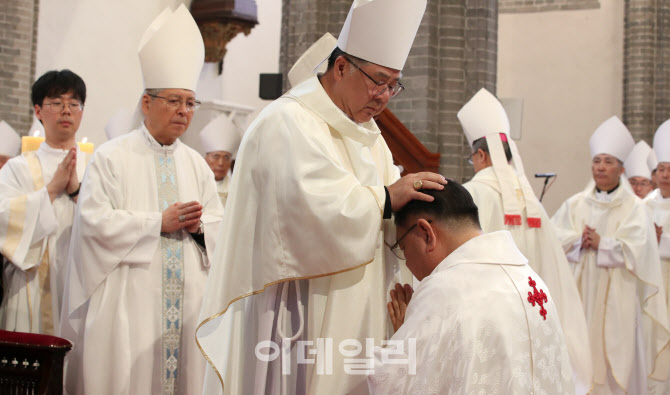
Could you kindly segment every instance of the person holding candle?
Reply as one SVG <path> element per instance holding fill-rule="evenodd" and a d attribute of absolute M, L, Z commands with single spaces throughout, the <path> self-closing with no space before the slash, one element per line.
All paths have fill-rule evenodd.
<path fill-rule="evenodd" d="M 3 264 L 4 284 L 4 295 L 0 310 L 0 329 L 25 332 L 52 334 L 58 329 L 63 290 L 63 282 L 70 241 L 70 234 L 80 183 L 85 170 L 87 155 L 77 148 L 75 136 L 81 122 L 86 94 L 86 86 L 81 77 L 69 70 L 48 71 L 33 84 L 31 98 L 34 105 L 35 115 L 45 127 L 45 139 L 36 151 L 29 151 L 7 161 L 6 165 L 0 169 L 0 251 L 7 261 Z"/>

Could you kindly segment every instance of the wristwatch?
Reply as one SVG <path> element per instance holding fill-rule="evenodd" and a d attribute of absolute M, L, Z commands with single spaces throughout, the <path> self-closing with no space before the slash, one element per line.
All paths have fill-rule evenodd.
<path fill-rule="evenodd" d="M 81 183 L 79 183 L 79 185 L 77 189 L 73 192 L 72 193 L 68 193 L 68 196 L 73 199 L 78 195 L 80 191 Z"/>

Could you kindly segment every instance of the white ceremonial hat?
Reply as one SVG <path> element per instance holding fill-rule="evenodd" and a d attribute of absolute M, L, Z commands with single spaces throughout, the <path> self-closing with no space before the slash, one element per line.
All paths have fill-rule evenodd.
<path fill-rule="evenodd" d="M 611 155 L 624 162 L 632 150 L 635 144 L 634 140 L 627 128 L 618 117 L 612 116 L 598 127 L 592 135 L 589 141 L 590 151 L 592 158 L 599 154 L 606 154 Z"/>
<path fill-rule="evenodd" d="M 405 63 L 426 8 L 427 0 L 354 0 L 338 38 L 337 45 L 342 51 L 367 61 L 396 70 L 402 70 Z"/>
<path fill-rule="evenodd" d="M 0 141 L 2 141 L 2 144 L 0 144 L 0 155 L 12 157 L 16 156 L 18 154 L 21 147 L 21 138 L 16 132 L 8 123 L 4 121 L 0 121 Z"/>
<path fill-rule="evenodd" d="M 482 88 L 460 109 L 457 115 L 470 146 L 471 148 L 474 141 L 493 133 L 502 133 L 509 136 L 510 126 L 509 120 L 503 106 L 493 94 Z"/>
<path fill-rule="evenodd" d="M 195 92 L 200 73 L 203 67 L 205 50 L 201 34 L 195 21 L 186 7 L 182 3 L 174 13 L 167 8 L 157 17 L 146 30 L 140 42 L 138 52 L 144 80 L 144 89 L 167 89 L 172 88 L 185 89 Z"/>
<path fill-rule="evenodd" d="M 317 73 L 322 73 L 326 71 L 327 64 L 324 60 L 330 55 L 336 46 L 337 41 L 331 33 L 326 33 L 304 52 L 295 63 L 288 73 L 289 82 L 291 86 L 296 86 L 300 83 L 306 80 Z"/>
<path fill-rule="evenodd" d="M 641 177 L 651 179 L 651 171 L 647 163 L 649 155 L 652 150 L 645 141 L 639 141 L 634 147 L 624 162 L 625 174 L 627 178 L 636 177 Z"/>
<path fill-rule="evenodd" d="M 651 149 L 648 156 L 647 160 L 647 164 L 649 168 L 652 173 L 658 166 L 658 162 L 654 149 Z"/>
<path fill-rule="evenodd" d="M 221 114 L 206 125 L 200 133 L 200 138 L 203 150 L 206 153 L 217 151 L 225 151 L 234 155 L 239 147 L 242 136 L 237 127 L 232 120 L 234 113 L 230 114 Z"/>
<path fill-rule="evenodd" d="M 134 119 L 134 113 L 127 109 L 123 108 L 120 109 L 110 118 L 105 126 L 105 133 L 108 139 L 109 140 L 127 133 L 135 129 L 137 125 L 133 125 Z"/>
<path fill-rule="evenodd" d="M 655 133 L 653 141 L 653 148 L 656 156 L 657 164 L 660 162 L 670 162 L 670 119 L 662 123 L 659 127 Z"/>

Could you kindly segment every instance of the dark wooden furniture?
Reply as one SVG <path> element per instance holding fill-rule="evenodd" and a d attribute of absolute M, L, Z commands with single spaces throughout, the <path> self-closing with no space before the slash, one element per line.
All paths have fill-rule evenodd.
<path fill-rule="evenodd" d="M 65 354 L 72 348 L 72 344 L 65 339 L 53 336 L 28 333 L 4 331 L 0 330 L 0 395 L 37 395 L 48 394 L 59 395 L 63 393 L 63 367 Z"/>

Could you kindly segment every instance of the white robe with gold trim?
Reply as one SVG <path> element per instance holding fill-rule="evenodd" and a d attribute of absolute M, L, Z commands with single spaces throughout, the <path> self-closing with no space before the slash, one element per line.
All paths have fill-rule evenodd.
<path fill-rule="evenodd" d="M 229 192 L 230 182 L 230 180 L 232 175 L 229 171 L 228 174 L 221 180 L 216 182 L 217 187 L 217 191 L 222 204 L 225 207 Z"/>
<path fill-rule="evenodd" d="M 332 356 L 332 375 L 319 374 L 313 363 L 295 366 L 297 343 L 292 341 L 293 370 L 290 376 L 280 376 L 280 359 L 264 364 L 254 356 L 258 341 L 271 340 L 281 343 L 280 335 L 297 340 L 333 339 L 335 350 L 343 339 L 374 339 L 377 343 L 391 335 L 391 327 L 386 308 L 388 292 L 396 281 L 410 282 L 411 276 L 382 241 L 394 241 L 395 229 L 391 221 L 381 219 L 385 200 L 384 185 L 389 185 L 400 178 L 390 153 L 374 121 L 359 125 L 351 121 L 329 98 L 316 77 L 312 77 L 264 109 L 245 133 L 238 155 L 218 246 L 207 287 L 197 338 L 211 364 L 207 373 L 205 394 L 220 393 L 223 381 L 225 394 L 367 393 L 366 377 L 348 375 L 343 370 L 343 356 L 336 352 Z M 300 288 L 304 315 L 300 318 L 296 298 L 296 283 Z"/>
<path fill-rule="evenodd" d="M 213 251 L 216 232 L 222 213 L 213 174 L 201 155 L 178 140 L 170 146 L 160 146 L 143 125 L 138 129 L 109 141 L 98 148 L 90 162 L 80 195 L 72 232 L 72 242 L 63 309 L 62 336 L 74 342 L 75 346 L 66 359 L 66 391 L 70 394 L 162 394 L 165 374 L 162 365 L 165 353 L 162 340 L 163 328 L 163 269 L 161 239 L 162 212 L 159 208 L 157 182 L 156 155 L 172 154 L 175 164 L 179 202 L 198 201 L 203 207 L 203 220 L 207 251 Z M 201 392 L 206 361 L 195 344 L 195 330 L 209 267 L 208 255 L 184 229 L 177 233 L 183 243 L 183 290 L 179 362 L 178 394 L 196 394 Z"/>
<path fill-rule="evenodd" d="M 578 289 L 559 240 L 550 219 L 540 204 L 541 228 L 530 228 L 526 220 L 527 216 L 526 209 L 522 211 L 521 225 L 505 225 L 502 198 L 499 183 L 492 166 L 479 171 L 464 187 L 471 193 L 474 201 L 478 207 L 480 224 L 485 233 L 503 230 L 509 231 L 522 254 L 528 259 L 528 263 L 542 278 L 548 286 L 553 298 L 563 330 L 576 377 L 577 393 L 587 393 L 592 387 L 592 366 L 588 330 Z M 519 181 L 515 179 L 515 189 L 520 190 Z"/>
<path fill-rule="evenodd" d="M 48 248 L 49 284 L 51 293 L 53 329 L 58 331 L 66 265 L 70 242 L 70 234 L 75 208 L 75 202 L 64 192 L 59 195 L 51 202 L 46 187 L 53 177 L 57 168 L 69 151 L 52 148 L 44 141 L 37 150 L 10 159 L 0 171 L 0 250 L 7 260 L 3 269 L 4 295 L 0 312 L 0 329 L 25 332 L 44 333 L 40 313 L 41 303 L 40 282 L 37 270 Z M 77 149 L 77 175 L 80 181 L 83 179 L 87 160 L 87 154 Z M 28 155 L 34 155 L 32 160 Z"/>
<path fill-rule="evenodd" d="M 646 392 L 647 376 L 665 381 L 670 369 L 669 360 L 670 356 L 668 314 L 655 234 L 643 203 L 634 195 L 625 179 L 620 177 L 621 186 L 610 194 L 596 192 L 595 184 L 592 180 L 585 190 L 569 198 L 559 209 L 552 219 L 572 267 L 581 296 L 589 327 L 594 368 L 595 393 L 629 393 L 642 394 Z M 595 228 L 601 237 L 598 251 L 581 249 L 581 238 L 585 225 Z"/>
<path fill-rule="evenodd" d="M 395 394 L 574 394 L 573 372 L 559 318 L 552 295 L 539 275 L 527 264 L 527 260 L 516 247 L 509 231 L 499 231 L 475 237 L 459 247 L 443 260 L 418 286 L 408 306 L 404 323 L 390 340 L 403 342 L 402 355 L 388 354 L 400 351 L 393 343 L 385 349 L 376 349 L 374 373 L 369 376 L 370 393 L 382 395 Z M 548 299 L 541 306 L 528 300 L 529 292 L 534 296 L 542 290 Z M 398 359 L 407 359 L 407 363 L 399 363 Z M 415 341 L 415 349 L 409 341 Z M 411 364 L 414 360 L 415 374 Z"/>

